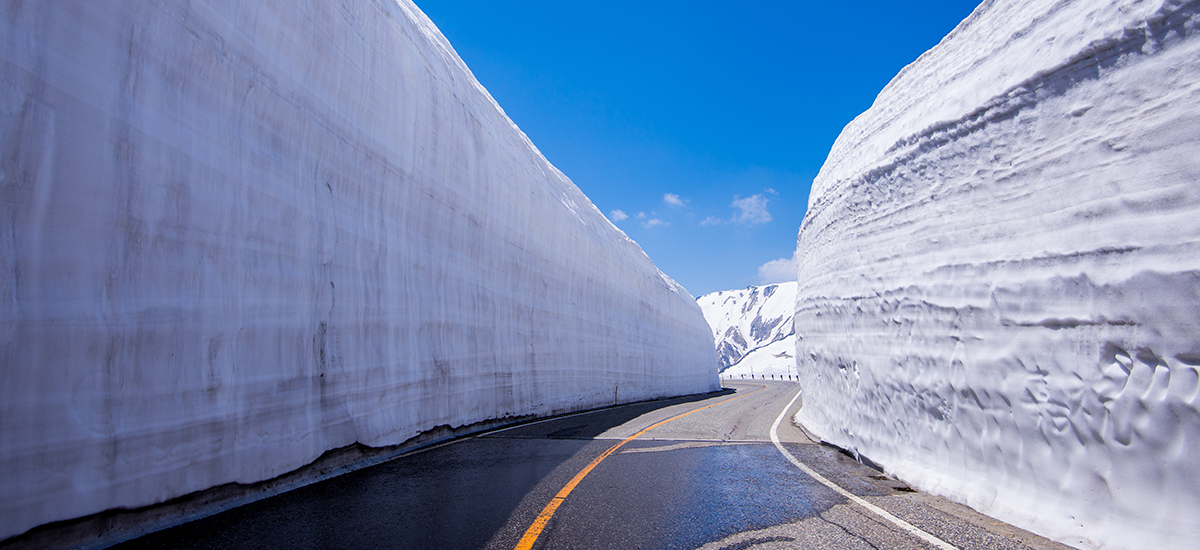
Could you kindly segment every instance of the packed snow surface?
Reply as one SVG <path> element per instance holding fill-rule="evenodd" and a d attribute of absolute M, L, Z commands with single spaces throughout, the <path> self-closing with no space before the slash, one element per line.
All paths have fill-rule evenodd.
<path fill-rule="evenodd" d="M 759 347 L 748 353 L 738 362 L 721 372 L 721 377 L 729 379 L 776 379 L 795 380 L 797 375 L 795 355 L 796 350 L 794 335 L 790 335 L 782 340 Z"/>
<path fill-rule="evenodd" d="M 805 397 L 798 419 L 821 438 L 857 451 L 923 489 L 953 497 L 983 511 L 1083 548 L 1200 548 L 1200 95 L 1200 2 L 1171 0 L 1009 0 L 985 2 L 938 45 L 905 69 L 882 91 L 871 108 L 844 129 L 815 181 L 798 246 L 797 357 Z"/>
<path fill-rule="evenodd" d="M 438 425 L 459 426 L 510 415 L 538 415 L 719 387 L 709 329 L 692 297 L 665 275 L 530 143 L 483 89 L 432 23 L 409 0 L 194 0 L 77 0 L 8 3 L 0 18 L 0 418 L 0 540 L 41 524 L 121 507 L 141 507 L 221 484 L 257 482 L 299 468 L 328 450 L 353 444 L 396 445 Z"/>
<path fill-rule="evenodd" d="M 696 298 L 705 317 L 712 330 L 719 363 L 724 376 L 795 374 L 795 348 L 793 322 L 797 283 L 786 283 L 763 286 L 751 286 L 741 290 L 719 291 Z"/>

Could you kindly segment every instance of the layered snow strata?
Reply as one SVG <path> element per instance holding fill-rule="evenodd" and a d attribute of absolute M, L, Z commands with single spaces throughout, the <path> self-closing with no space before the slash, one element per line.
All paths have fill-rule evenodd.
<path fill-rule="evenodd" d="M 665 275 L 532 145 L 483 89 L 432 23 L 408 0 L 202 0 L 182 3 L 141 0 L 13 2 L 0 12 L 0 456 L 0 540 L 41 524 L 121 507 L 145 506 L 216 485 L 262 481 L 307 464 L 327 450 L 355 444 L 391 446 L 440 425 L 459 426 L 510 415 L 541 415 L 625 401 L 714 390 L 719 385 L 709 329 L 692 297 Z"/>
<path fill-rule="evenodd" d="M 768 375 L 795 374 L 793 318 L 797 283 L 787 282 L 781 284 L 762 286 L 750 286 L 742 290 L 720 291 L 696 298 L 705 317 L 712 330 L 719 363 L 726 376 L 739 376 L 743 374 Z"/>
<path fill-rule="evenodd" d="M 820 437 L 861 453 L 912 483 L 1057 539 L 1094 548 L 1200 548 L 1200 182 L 1200 3 L 1176 1 L 1021 0 L 985 2 L 937 46 L 902 71 L 839 137 L 816 181 L 799 238 L 799 287 L 796 307 L 797 357 L 806 402 L 797 419 Z"/>

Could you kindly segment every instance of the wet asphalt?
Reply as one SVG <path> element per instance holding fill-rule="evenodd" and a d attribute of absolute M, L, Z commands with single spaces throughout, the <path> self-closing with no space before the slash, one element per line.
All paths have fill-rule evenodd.
<path fill-rule="evenodd" d="M 785 548 L 931 548 L 928 544 L 888 524 L 797 469 L 770 442 L 770 427 L 799 388 L 794 382 L 739 381 L 720 393 L 633 404 L 547 420 L 476 435 L 356 471 L 127 542 L 115 548 L 141 548 L 513 549 L 544 507 L 582 469 L 612 446 L 659 421 L 721 401 L 729 400 L 652 429 L 625 444 L 594 467 L 565 498 L 536 541 L 534 548 L 735 550 Z M 785 449 L 835 483 L 959 548 L 1042 549 L 1066 548 L 940 498 L 914 492 L 901 482 L 857 462 L 832 447 L 816 444 L 789 421 L 799 402 L 788 413 L 778 432 Z"/>

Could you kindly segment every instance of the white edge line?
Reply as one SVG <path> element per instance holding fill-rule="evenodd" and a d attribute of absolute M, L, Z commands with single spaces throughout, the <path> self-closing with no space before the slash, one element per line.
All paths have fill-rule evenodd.
<path fill-rule="evenodd" d="M 801 389 L 784 408 L 773 424 L 770 431 L 771 439 L 777 449 L 792 463 L 808 475 L 855 503 L 872 512 L 907 532 L 938 548 L 946 550 L 958 550 L 956 547 L 920 529 L 838 486 L 799 460 L 783 447 L 777 434 L 777 430 L 781 422 L 803 391 Z"/>

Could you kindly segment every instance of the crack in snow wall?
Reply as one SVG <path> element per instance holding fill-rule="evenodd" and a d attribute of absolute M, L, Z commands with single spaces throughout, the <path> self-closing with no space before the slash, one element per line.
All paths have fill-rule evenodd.
<path fill-rule="evenodd" d="M 815 182 L 798 245 L 797 359 L 806 401 L 796 418 L 820 437 L 868 457 L 914 485 L 1071 544 L 1099 548 L 1197 548 L 1200 539 L 1200 289 L 1200 3 L 1193 1 L 987 1 L 938 45 L 902 71 L 880 94 L 871 109 L 846 126 Z"/>
<path fill-rule="evenodd" d="M 718 388 L 711 334 L 695 302 L 543 157 L 479 84 L 433 24 L 408 0 L 317 1 L 309 0 L 154 2 L 147 0 L 11 2 L 0 13 L 0 467 L 0 540 L 41 524 L 116 508 L 144 506 L 221 484 L 257 482 L 296 469 L 328 450 L 354 444 L 392 446 L 439 425 L 460 426 L 508 415 L 549 414 L 626 401 L 709 391 Z"/>

